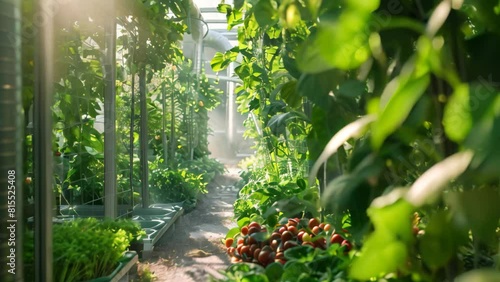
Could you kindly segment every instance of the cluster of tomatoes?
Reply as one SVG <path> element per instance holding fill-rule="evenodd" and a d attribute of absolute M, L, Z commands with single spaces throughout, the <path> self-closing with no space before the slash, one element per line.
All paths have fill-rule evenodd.
<path fill-rule="evenodd" d="M 326 249 L 328 244 L 339 244 L 345 253 L 349 252 L 352 248 L 351 243 L 340 234 L 335 232 L 329 223 L 321 223 L 317 218 L 306 219 L 290 218 L 286 224 L 279 225 L 270 233 L 256 221 L 240 228 L 241 234 L 236 240 L 233 238 L 226 238 L 225 243 L 227 248 L 227 252 L 233 263 L 240 262 L 251 262 L 266 266 L 273 262 L 286 263 L 284 252 L 288 249 L 302 245 L 308 245 L 314 248 Z"/>

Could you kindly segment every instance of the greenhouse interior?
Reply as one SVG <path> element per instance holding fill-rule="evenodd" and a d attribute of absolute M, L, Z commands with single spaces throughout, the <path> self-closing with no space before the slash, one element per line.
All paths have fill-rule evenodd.
<path fill-rule="evenodd" d="M 258 282 L 395 281 L 500 281 L 500 52 L 500 0 L 106 0 L 0 0 L 0 281 L 254 281 Z"/>

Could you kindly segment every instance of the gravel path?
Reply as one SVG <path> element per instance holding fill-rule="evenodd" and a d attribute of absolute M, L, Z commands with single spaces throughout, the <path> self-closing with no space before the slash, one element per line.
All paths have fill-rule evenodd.
<path fill-rule="evenodd" d="M 226 174 L 218 177 L 208 185 L 208 194 L 202 195 L 195 209 L 179 218 L 173 227 L 169 229 L 156 245 L 149 259 L 142 259 L 139 265 L 139 274 L 145 269 L 149 269 L 157 277 L 155 281 L 198 282 L 207 281 L 210 276 L 219 276 L 218 271 L 229 267 L 229 261 L 225 248 L 221 242 L 228 230 L 236 226 L 233 217 L 233 204 L 237 196 L 237 192 L 233 185 L 239 180 L 238 169 L 234 168 L 229 168 Z"/>

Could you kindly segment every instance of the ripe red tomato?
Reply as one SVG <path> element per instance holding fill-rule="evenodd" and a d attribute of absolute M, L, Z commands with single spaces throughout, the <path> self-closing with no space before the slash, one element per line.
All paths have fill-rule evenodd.
<path fill-rule="evenodd" d="M 273 232 L 271 235 L 270 239 L 273 240 L 271 239 L 276 239 L 281 238 L 281 233 L 277 232 Z"/>
<path fill-rule="evenodd" d="M 279 228 L 279 233 L 282 234 L 286 231 L 287 231 L 287 227 L 285 226 L 283 226 Z"/>
<path fill-rule="evenodd" d="M 314 227 L 319 225 L 320 224 L 319 220 L 315 218 L 311 218 L 308 223 L 308 227 L 311 229 Z"/>
<path fill-rule="evenodd" d="M 248 236 L 246 239 L 246 243 L 247 245 L 251 245 L 257 243 L 257 240 L 252 236 Z"/>
<path fill-rule="evenodd" d="M 256 244 L 252 244 L 250 247 L 250 255 L 253 256 L 253 255 L 258 248 L 258 245 Z"/>
<path fill-rule="evenodd" d="M 258 256 L 258 260 L 261 264 L 266 265 L 268 263 L 270 256 L 270 254 L 271 252 L 263 250 L 261 251 L 260 252 Z"/>
<path fill-rule="evenodd" d="M 288 219 L 288 227 L 293 226 L 297 226 L 299 221 L 298 221 L 294 219 Z"/>
<path fill-rule="evenodd" d="M 241 229 L 241 233 L 244 237 L 245 236 L 247 235 L 249 230 L 248 226 L 243 226 Z"/>
<path fill-rule="evenodd" d="M 321 228 L 320 230 L 319 226 L 314 226 L 311 231 L 312 231 L 313 234 L 316 235 L 320 233 L 321 232 Z"/>
<path fill-rule="evenodd" d="M 330 239 L 330 243 L 333 244 L 341 244 L 344 240 L 344 239 L 340 234 L 336 234 L 336 233 L 332 235 Z"/>
<path fill-rule="evenodd" d="M 234 241 L 234 239 L 232 238 L 228 238 L 225 240 L 225 244 L 227 248 L 231 247 L 233 245 Z"/>
<path fill-rule="evenodd" d="M 260 232 L 261 226 L 258 222 L 251 222 L 248 226 L 249 229 L 253 227 L 257 228 Z"/>
<path fill-rule="evenodd" d="M 292 239 L 293 238 L 293 234 L 289 231 L 285 231 L 281 236 L 281 241 L 284 242 L 285 242 Z"/>
<path fill-rule="evenodd" d="M 341 244 L 341 246 L 345 247 L 344 253 L 345 253 L 349 252 L 352 248 L 352 247 L 351 243 L 347 240 L 343 240 Z"/>
<path fill-rule="evenodd" d="M 297 236 L 298 240 L 303 241 L 303 236 L 306 232 L 303 230 L 302 230 L 298 232 Z"/>
<path fill-rule="evenodd" d="M 298 228 L 297 230 L 296 226 L 292 226 L 294 225 L 288 227 L 288 231 L 292 233 L 293 235 L 297 235 L 298 233 Z"/>
<path fill-rule="evenodd" d="M 260 232 L 260 228 L 258 228 L 254 226 L 252 227 L 250 227 L 248 233 L 249 235 L 252 234 Z"/>
<path fill-rule="evenodd" d="M 246 257 L 250 257 L 250 247 L 247 245 L 245 245 L 241 247 L 240 253 L 241 255 L 245 255 Z"/>
<path fill-rule="evenodd" d="M 256 248 L 253 253 L 253 257 L 254 259 L 258 259 L 259 255 L 261 251 L 261 250 L 260 248 Z"/>

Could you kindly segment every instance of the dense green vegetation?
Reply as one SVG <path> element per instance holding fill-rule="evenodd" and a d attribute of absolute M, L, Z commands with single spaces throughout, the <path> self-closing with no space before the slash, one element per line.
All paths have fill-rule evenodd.
<path fill-rule="evenodd" d="M 196 73 L 190 60 L 183 55 L 179 42 L 185 32 L 190 32 L 190 27 L 183 21 L 173 21 L 172 16 L 183 20 L 189 12 L 189 4 L 184 1 L 125 1 L 115 6 L 117 36 L 116 49 L 116 119 L 117 187 L 120 205 L 137 203 L 140 197 L 139 189 L 141 184 L 140 159 L 140 142 L 147 142 L 148 152 L 146 157 L 151 165 L 176 173 L 179 167 L 189 167 L 195 173 L 203 176 L 204 181 L 195 188 L 200 192 L 216 173 L 220 173 L 222 165 L 208 160 L 208 113 L 220 103 L 222 93 L 201 73 Z M 106 28 L 113 19 L 107 16 L 107 6 L 100 10 L 92 8 L 96 1 L 90 1 L 79 7 L 74 7 L 75 3 L 57 3 L 55 12 L 65 9 L 70 11 L 77 9 L 80 13 L 65 17 L 58 18 L 55 22 L 56 65 L 53 113 L 53 141 L 55 181 L 58 204 L 103 204 L 104 190 L 104 138 L 103 125 L 105 78 L 110 75 L 106 51 L 107 37 L 110 31 Z M 23 100 L 27 126 L 31 119 L 28 115 L 33 104 L 34 54 L 34 36 L 27 36 L 23 37 L 23 75 Z M 28 202 L 32 197 L 32 147 L 30 132 L 27 132 L 26 141 L 25 167 L 29 180 L 26 184 Z M 24 30 L 37 29 L 32 1 L 24 1 Z M 141 129 L 140 116 L 147 116 L 147 140 L 140 141 L 139 134 Z M 140 93 L 146 91 L 146 112 L 140 112 Z M 171 196 L 161 201 L 182 201 L 186 198 Z M 152 183 L 162 182 L 153 172 L 150 177 Z M 197 193 L 190 193 L 191 200 L 196 198 Z M 195 161 L 202 162 L 197 165 L 187 165 Z M 135 197 L 131 197 L 130 189 L 134 190 Z M 168 12 L 174 13 L 167 17 Z"/>
<path fill-rule="evenodd" d="M 71 220 L 54 226 L 53 234 L 55 243 L 53 251 L 54 257 L 53 265 L 54 271 L 54 281 L 85 281 L 110 275 L 118 265 L 123 258 L 123 254 L 129 247 L 131 242 L 138 240 L 145 233 L 141 228 L 139 224 L 130 220 L 106 220 L 102 221 L 94 218 Z M 33 267 L 34 259 L 34 246 L 32 242 L 27 245 L 25 252 L 25 261 L 27 268 Z M 29 271 L 24 279 L 27 281 L 34 281 L 34 271 Z M 33 232 L 27 233 L 27 238 L 33 238 Z"/>
<path fill-rule="evenodd" d="M 59 216 L 60 205 L 104 205 L 105 197 L 117 195 L 119 205 L 127 206 L 122 211 L 130 212 L 146 195 L 142 194 L 141 185 L 148 180 L 151 203 L 183 202 L 189 208 L 193 207 L 199 194 L 206 193 L 206 185 L 217 175 L 225 171 L 223 164 L 209 157 L 208 142 L 208 113 L 220 103 L 222 94 L 202 71 L 196 70 L 192 61 L 183 54 L 180 43 L 185 33 L 192 33 L 193 29 L 185 19 L 189 18 L 189 2 L 181 0 L 150 1 L 146 0 L 112 1 L 55 1 L 49 12 L 37 10 L 37 1 L 22 1 L 22 38 L 23 107 L 25 115 L 24 170 L 24 184 L 25 220 L 33 215 L 35 175 L 33 161 L 33 120 L 39 117 L 33 115 L 35 89 L 37 44 L 35 40 L 39 34 L 40 23 L 39 14 L 49 15 L 54 25 L 54 91 L 51 95 L 53 168 L 54 172 L 53 190 L 56 206 L 54 216 Z M 53 265 L 54 281 L 84 281 L 111 274 L 132 242 L 145 234 L 137 223 L 126 220 L 98 220 L 94 218 L 76 219 L 61 217 L 70 222 L 53 225 Z M 105 161 L 105 141 L 105 134 L 113 130 L 117 133 L 112 157 L 116 156 L 116 190 L 114 195 L 105 195 Z M 24 239 L 25 281 L 34 281 L 34 243 L 33 228 L 28 227 Z M 113 83 L 116 106 L 111 112 L 116 118 L 116 128 L 105 128 L 106 105 L 111 105 L 105 93 Z M 141 169 L 141 160 L 145 160 L 149 177 Z M 146 153 L 141 152 L 140 147 L 146 143 Z M 145 132 L 145 139 L 141 141 L 140 132 Z M 141 117 L 147 117 L 147 123 L 141 123 Z"/>
<path fill-rule="evenodd" d="M 500 40 L 500 7 L 498 1 L 403 1 L 240 0 L 231 5 L 221 3 L 218 10 L 227 15 L 228 27 L 238 27 L 238 46 L 225 53 L 218 53 L 212 61 L 212 68 L 217 71 L 228 67 L 230 62 L 238 62 L 235 72 L 243 82 L 237 90 L 239 111 L 250 114 L 246 135 L 257 140 L 257 156 L 247 162 L 243 186 L 235 206 L 239 228 L 253 220 L 268 227 L 257 235 L 265 244 L 280 219 L 316 216 L 331 224 L 335 230 L 348 229 L 353 244 L 348 263 L 339 268 L 305 245 L 301 250 L 284 252 L 285 257 L 293 258 L 302 253 L 298 261 L 270 264 L 266 268 L 237 264 L 228 269 L 226 281 L 292 281 L 345 281 L 349 280 L 432 281 L 467 280 L 476 275 L 488 281 L 498 279 L 498 270 L 500 199 L 498 170 L 500 153 L 495 143 L 500 132 L 499 58 L 492 49 Z M 320 191 L 320 198 L 302 196 L 309 188 Z M 328 244 L 327 252 L 335 257 L 338 244 Z M 228 232 L 228 239 L 237 236 L 239 229 Z M 317 269 L 324 269 L 324 276 L 318 274 Z"/>

